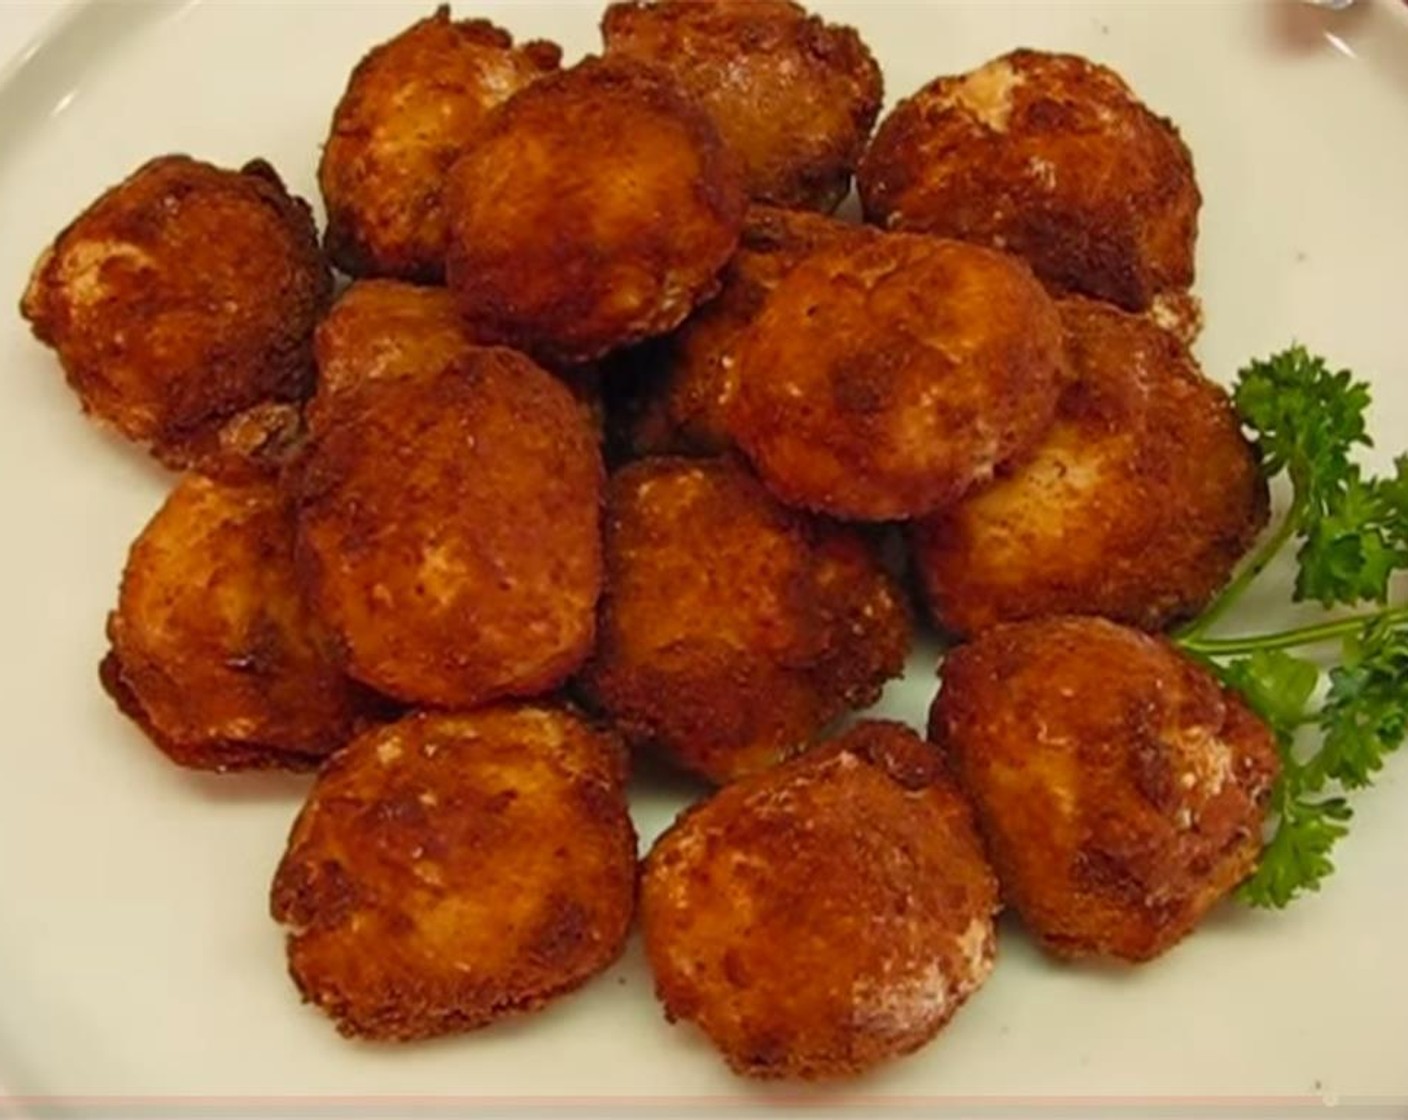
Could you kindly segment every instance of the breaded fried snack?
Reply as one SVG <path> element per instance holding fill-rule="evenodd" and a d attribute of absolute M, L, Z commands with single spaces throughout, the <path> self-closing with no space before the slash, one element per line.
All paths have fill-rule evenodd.
<path fill-rule="evenodd" d="M 722 460 L 654 459 L 633 464 L 612 477 L 607 491 L 606 570 L 598 645 L 580 680 L 588 695 L 631 740 L 718 784 L 775 764 L 813 742 L 834 717 L 877 700 L 884 682 L 901 674 L 909 643 L 909 619 L 901 590 L 879 563 L 867 542 L 852 530 L 816 521 L 781 506 L 743 468 Z"/>
<path fill-rule="evenodd" d="M 517 352 L 475 347 L 432 376 L 392 379 L 343 403 L 335 422 L 315 435 L 295 485 L 299 509 L 298 558 L 300 576 L 312 609 L 333 635 L 340 658 L 351 675 L 403 702 L 467 709 L 504 696 L 532 696 L 558 686 L 576 669 L 592 647 L 596 603 L 601 583 L 600 508 L 603 471 L 594 429 L 584 409 L 558 381 Z"/>
<path fill-rule="evenodd" d="M 1222 586 L 1268 520 L 1267 485 L 1226 391 L 1204 378 L 1183 343 L 1147 320 L 1092 301 L 1072 298 L 1059 303 L 1072 379 L 1062 392 L 1057 419 L 1031 456 L 961 502 L 913 528 L 913 564 L 939 626 L 968 636 L 1000 622 L 1056 614 L 1099 615 L 1152 631 L 1199 613 Z"/>
<path fill-rule="evenodd" d="M 949 654 L 942 667 L 943 685 L 931 711 L 930 738 L 941 747 L 974 808 L 1005 897 L 1045 949 L 1060 957 L 1113 957 L 1138 962 L 1160 955 L 1192 930 L 1214 905 L 1253 870 L 1261 848 L 1263 818 L 1279 763 L 1272 734 L 1239 697 L 1164 640 L 1099 619 L 1069 617 L 1001 625 Z"/>
<path fill-rule="evenodd" d="M 287 424 L 268 421 L 271 405 L 301 400 L 312 388 L 312 331 L 331 294 L 331 276 L 321 257 L 310 210 L 303 201 L 288 194 L 273 169 L 259 160 L 238 171 L 225 170 L 181 155 L 153 159 L 105 193 L 60 234 L 36 264 L 20 308 L 37 338 L 56 350 L 68 380 L 88 414 L 148 449 L 168 467 L 221 470 L 233 447 L 262 447 L 265 438 L 250 439 L 250 425 L 222 442 L 222 429 L 239 425 L 251 412 L 263 414 L 255 423 L 282 436 Z"/>
<path fill-rule="evenodd" d="M 453 20 L 448 4 L 372 50 L 355 68 L 333 115 L 330 135 L 323 149 L 317 176 L 329 218 L 325 245 L 335 266 L 352 276 L 385 276 L 430 283 L 443 280 L 447 222 L 443 194 L 450 167 L 475 137 L 489 111 L 538 78 L 557 69 L 562 52 L 556 45 L 538 40 L 515 47 L 511 35 L 485 19 Z"/>
<path fill-rule="evenodd" d="M 342 292 L 316 330 L 317 389 L 306 410 L 308 426 L 316 431 L 337 420 L 342 404 L 367 388 L 397 379 L 434 376 L 480 343 L 472 336 L 447 289 L 382 279 L 355 281 Z M 552 371 L 591 413 L 595 427 L 603 422 L 598 372 L 591 365 Z"/>
<path fill-rule="evenodd" d="M 264 481 L 230 485 L 190 474 L 180 482 L 132 546 L 122 580 L 118 606 L 107 619 L 111 649 L 101 665 L 101 682 L 117 703 L 172 760 L 184 766 L 219 771 L 277 767 L 307 770 L 351 737 L 359 711 L 357 688 L 336 668 L 327 641 L 303 605 L 296 582 L 293 555 L 294 524 L 292 507 L 274 484 Z"/>
<path fill-rule="evenodd" d="M 408 378 L 434 375 L 465 355 L 475 345 L 448 290 L 389 280 L 374 279 L 354 282 L 339 296 L 315 332 L 317 389 L 307 408 L 309 426 L 315 430 L 324 427 L 327 415 L 368 385 Z"/>
<path fill-rule="evenodd" d="M 737 354 L 737 381 L 729 416 L 731 432 L 771 490 L 784 502 L 846 519 L 885 520 L 921 516 L 950 505 L 1036 442 L 1053 420 L 1063 362 L 1060 322 L 1053 304 L 1025 266 L 1004 254 L 964 243 L 897 233 L 825 249 L 800 263 L 771 292 Z"/>
<path fill-rule="evenodd" d="M 1072 55 L 1018 49 L 960 77 L 939 77 L 896 106 L 882 122 L 860 166 L 857 181 L 867 218 L 885 228 L 928 233 L 991 245 L 1023 256 L 1042 280 L 1057 289 L 1097 297 L 1135 312 L 1147 309 L 1164 293 L 1176 298 L 1194 279 L 1194 252 L 1200 196 L 1189 151 L 1172 123 L 1151 113 L 1115 71 Z"/>
<path fill-rule="evenodd" d="M 883 100 L 883 79 L 877 63 L 855 29 L 825 22 L 789 0 L 627 0 L 609 5 L 601 23 L 608 57 L 626 57 L 665 67 L 706 110 L 726 144 L 743 163 L 747 193 L 755 200 L 783 207 L 832 211 L 844 197 Z"/>
<path fill-rule="evenodd" d="M 623 60 L 589 60 L 537 82 L 494 113 L 451 174 L 448 282 L 474 335 L 521 349 L 550 364 L 569 365 L 594 359 L 613 349 L 672 329 L 719 287 L 718 275 L 736 247 L 746 202 L 738 169 L 705 113 L 663 72 Z"/>
<path fill-rule="evenodd" d="M 675 333 L 661 341 L 655 369 L 645 372 L 642 385 L 632 400 L 627 443 L 636 455 L 686 454 L 715 455 L 732 447 L 727 413 L 737 386 L 736 371 L 737 349 L 770 291 L 805 257 L 823 247 L 875 235 L 870 229 L 805 212 L 755 205 L 749 206 L 738 250 L 723 273 L 723 287 L 718 295 L 698 309 Z"/>
<path fill-rule="evenodd" d="M 967 806 L 934 749 L 900 724 L 872 720 L 776 769 L 738 782 L 690 809 L 656 842 L 644 864 L 641 891 L 642 927 L 648 959 L 667 1018 L 696 1023 L 735 1071 L 752 1077 L 817 1079 L 856 1075 L 929 1042 L 988 976 L 994 963 L 997 889 Z"/>
<path fill-rule="evenodd" d="M 533 1010 L 585 983 L 615 960 L 624 945 L 635 906 L 636 842 L 625 800 L 626 756 L 620 741 L 564 709 L 543 705 L 505 705 L 466 714 L 417 714 L 363 735 L 327 762 L 293 828 L 270 893 L 273 917 L 287 928 L 289 970 L 303 997 L 330 1015 L 343 1035 L 385 1041 L 411 1040 L 479 1028 L 509 1015 Z"/>

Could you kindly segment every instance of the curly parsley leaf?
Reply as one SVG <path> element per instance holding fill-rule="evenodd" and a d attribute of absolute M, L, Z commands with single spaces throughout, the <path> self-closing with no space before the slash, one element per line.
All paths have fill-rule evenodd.
<path fill-rule="evenodd" d="M 1368 386 L 1297 346 L 1240 370 L 1233 398 L 1257 443 L 1267 475 L 1287 474 L 1293 498 L 1282 522 L 1208 610 L 1176 636 L 1182 646 L 1212 667 L 1272 728 L 1281 751 L 1282 771 L 1271 793 L 1271 832 L 1254 875 L 1239 888 L 1240 897 L 1252 905 L 1281 908 L 1302 893 L 1316 890 L 1333 869 L 1332 847 L 1346 833 L 1352 813 L 1343 793 L 1371 784 L 1387 757 L 1408 738 L 1408 605 L 1388 605 L 1394 573 L 1408 568 L 1408 456 L 1399 456 L 1389 477 L 1368 477 L 1352 458 L 1357 448 L 1372 446 L 1365 424 L 1371 395 Z M 1203 636 L 1293 537 L 1298 543 L 1294 599 L 1338 607 L 1377 602 L 1381 609 L 1359 617 L 1342 617 L 1284 632 L 1213 639 Z M 1328 690 L 1318 708 L 1312 703 L 1321 677 L 1317 664 L 1287 651 L 1334 639 L 1343 639 L 1340 663 L 1328 671 Z M 1298 732 L 1314 726 L 1319 740 L 1308 755 L 1297 749 Z"/>
<path fill-rule="evenodd" d="M 1388 755 L 1399 748 L 1408 734 L 1408 626 L 1394 626 L 1382 619 L 1370 623 L 1362 634 L 1346 639 L 1342 664 L 1329 671 L 1330 689 L 1317 719 L 1324 736 L 1320 749 L 1307 765 L 1306 783 L 1317 789 L 1328 779 L 1339 783 L 1348 790 L 1368 786 Z"/>
<path fill-rule="evenodd" d="M 1324 507 L 1307 511 L 1302 529 L 1303 543 L 1297 555 L 1299 568 L 1295 590 L 1296 600 L 1316 600 L 1327 606 L 1368 601 L 1387 602 L 1391 574 L 1408 564 L 1408 549 L 1405 545 L 1405 513 L 1398 500 L 1396 480 L 1363 479 L 1357 467 L 1352 467 L 1337 490 L 1326 493 Z"/>
<path fill-rule="evenodd" d="M 1394 478 L 1366 478 L 1351 456 L 1356 448 L 1372 446 L 1366 427 L 1370 390 L 1347 370 L 1331 371 L 1323 359 L 1311 355 L 1300 345 L 1249 365 L 1239 372 L 1233 401 L 1254 433 L 1268 476 L 1286 472 L 1294 489 L 1287 527 L 1300 541 L 1295 599 L 1317 601 L 1327 606 L 1387 601 L 1390 576 L 1408 564 L 1408 467 L 1400 457 Z"/>
<path fill-rule="evenodd" d="M 1270 358 L 1252 361 L 1238 373 L 1233 402 L 1246 423 L 1255 430 L 1265 470 L 1270 476 L 1289 469 L 1293 479 L 1316 490 L 1334 485 L 1349 467 L 1351 450 L 1357 445 L 1371 446 L 1364 417 L 1371 399 L 1368 386 L 1355 380 L 1348 370 L 1331 372 L 1323 359 L 1309 354 L 1303 346 L 1297 345 Z"/>
<path fill-rule="evenodd" d="M 1388 755 L 1399 749 L 1408 736 L 1408 611 L 1396 607 L 1363 619 L 1346 619 L 1300 633 L 1345 634 L 1341 662 L 1328 671 L 1329 689 L 1318 709 L 1311 704 L 1321 675 L 1315 663 L 1277 648 L 1256 648 L 1248 655 L 1218 664 L 1215 642 L 1200 642 L 1200 653 L 1227 685 L 1238 690 L 1275 733 L 1283 768 L 1273 790 L 1269 811 L 1276 831 L 1263 849 L 1257 871 L 1239 890 L 1239 898 L 1255 906 L 1282 908 L 1304 891 L 1315 891 L 1334 867 L 1329 852 L 1346 831 L 1352 812 L 1340 792 L 1325 793 L 1327 785 L 1344 792 L 1370 785 Z M 1297 732 L 1313 724 L 1321 737 L 1312 753 L 1303 759 L 1296 752 Z M 1234 644 L 1244 647 L 1256 639 L 1241 639 Z M 1285 635 L 1271 635 L 1263 640 L 1278 641 Z"/>
<path fill-rule="evenodd" d="M 1241 693 L 1252 709 L 1266 721 L 1279 738 L 1289 742 L 1299 728 L 1313 718 L 1308 712 L 1308 705 L 1318 683 L 1320 672 L 1316 664 L 1278 649 L 1257 649 L 1250 655 L 1217 667 L 1218 675 L 1229 685 Z"/>
<path fill-rule="evenodd" d="M 1263 908 L 1283 908 L 1304 891 L 1318 891 L 1323 880 L 1334 871 L 1334 865 L 1329 854 L 1335 843 L 1347 833 L 1352 812 L 1343 798 L 1308 800 L 1294 792 L 1295 778 L 1284 772 L 1273 791 L 1272 808 L 1277 820 L 1275 833 L 1264 848 L 1257 870 L 1238 887 L 1238 896 L 1244 903 Z"/>

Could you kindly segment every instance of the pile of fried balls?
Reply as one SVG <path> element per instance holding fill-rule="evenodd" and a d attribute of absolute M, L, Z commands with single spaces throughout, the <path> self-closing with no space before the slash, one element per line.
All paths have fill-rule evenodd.
<path fill-rule="evenodd" d="M 1191 288 L 1200 194 L 1180 135 L 1109 69 L 1078 57 L 1021 49 L 906 96 L 880 122 L 882 72 L 859 35 L 784 0 L 625 0 L 606 9 L 602 53 L 564 69 L 559 48 L 439 9 L 368 52 L 335 108 L 318 170 L 327 229 L 263 160 L 228 170 L 181 154 L 156 157 L 104 193 L 60 233 L 35 266 L 21 310 L 92 418 L 147 449 L 181 479 L 130 549 L 99 676 L 120 709 L 176 764 L 210 770 L 317 770 L 271 888 L 296 987 L 349 1037 L 404 1041 L 481 1027 L 575 989 L 615 961 L 637 920 L 666 1017 L 696 1024 L 739 1074 L 778 1079 L 853 1076 L 930 1041 L 992 971 L 1000 904 L 1052 955 L 1148 960 L 1174 945 L 1255 866 L 1277 754 L 1266 726 L 1158 633 L 1206 606 L 1267 521 L 1267 486 L 1227 396 L 1189 355 L 1201 315 Z M 894 721 L 844 722 L 904 671 L 916 614 L 952 643 L 925 736 Z M 705 791 L 640 861 L 625 793 L 632 751 L 695 774 Z M 831 217 L 855 179 L 865 224 Z"/>

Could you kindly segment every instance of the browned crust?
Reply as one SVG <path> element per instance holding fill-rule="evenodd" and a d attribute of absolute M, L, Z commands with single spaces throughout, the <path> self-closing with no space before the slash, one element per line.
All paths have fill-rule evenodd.
<path fill-rule="evenodd" d="M 294 482 L 299 509 L 298 573 L 312 609 L 334 637 L 338 655 L 352 676 L 407 703 L 466 709 L 503 696 L 530 696 L 553 689 L 576 669 L 591 649 L 601 576 L 600 509 L 603 469 L 591 420 L 563 385 L 518 353 L 477 347 L 430 376 L 390 380 L 343 403 L 336 422 L 315 436 Z"/>
<path fill-rule="evenodd" d="M 336 108 L 319 166 L 319 183 L 328 213 L 326 248 L 336 267 L 353 276 L 388 276 L 425 283 L 442 282 L 447 224 L 443 194 L 450 167 L 469 145 L 487 114 L 512 93 L 558 67 L 562 51 L 554 44 L 535 40 L 515 48 L 511 34 L 484 19 L 452 20 L 448 4 L 371 50 L 357 65 Z"/>
<path fill-rule="evenodd" d="M 1153 631 L 1199 613 L 1226 580 L 1268 520 L 1268 488 L 1226 392 L 1203 377 L 1183 343 L 1146 320 L 1092 301 L 1067 299 L 1060 304 L 1072 381 L 1063 389 L 1056 422 L 1030 456 L 958 505 L 914 527 L 912 556 L 937 624 L 958 634 L 973 634 L 1001 622 L 1057 614 L 1100 615 Z"/>
<path fill-rule="evenodd" d="M 343 291 L 314 332 L 318 387 L 306 410 L 310 427 L 316 431 L 335 421 L 342 402 L 360 394 L 367 386 L 407 378 L 433 376 L 466 354 L 475 344 L 447 290 L 386 279 L 357 280 Z"/>
<path fill-rule="evenodd" d="M 512 1014 L 531 1011 L 580 986 L 620 956 L 636 901 L 636 843 L 625 800 L 626 756 L 620 741 L 559 706 L 497 706 L 466 715 L 415 715 L 360 737 L 324 766 L 294 827 L 271 889 L 271 914 L 288 928 L 289 971 L 305 999 L 329 1014 L 343 1035 L 387 1041 L 411 1040 L 478 1028 Z"/>
<path fill-rule="evenodd" d="M 667 0 L 658 3 L 626 2 L 610 4 L 602 18 L 602 32 L 607 54 L 665 66 L 709 113 L 725 143 L 742 161 L 748 195 L 758 201 L 787 208 L 807 208 L 830 212 L 844 197 L 883 100 L 883 80 L 879 66 L 854 28 L 828 23 L 788 0 Z"/>
<path fill-rule="evenodd" d="M 394 380 L 435 376 L 481 343 L 468 329 L 448 289 L 387 279 L 366 279 L 353 282 L 341 293 L 314 333 L 319 386 L 306 408 L 308 427 L 316 432 L 337 421 L 344 402 L 354 399 L 368 389 Z M 599 371 L 592 365 L 550 370 L 590 413 L 596 429 L 604 423 Z"/>
<path fill-rule="evenodd" d="M 323 637 L 303 606 L 294 576 L 292 511 L 273 483 L 257 482 L 235 485 L 189 476 L 180 483 L 131 547 L 117 605 L 107 621 L 111 648 L 99 671 L 104 688 L 164 753 L 183 766 L 221 771 L 276 767 L 305 770 L 347 741 L 367 713 L 360 692 L 333 665 Z"/>
<path fill-rule="evenodd" d="M 873 230 L 802 211 L 792 211 L 756 204 L 749 207 L 738 250 L 726 268 L 720 293 L 701 307 L 649 357 L 658 368 L 636 373 L 642 382 L 629 404 L 627 441 L 633 455 L 716 455 L 732 449 L 728 412 L 737 384 L 735 368 L 739 346 L 770 292 L 788 272 L 810 254 L 831 245 L 874 236 Z"/>
<path fill-rule="evenodd" d="M 137 725 L 150 742 L 177 765 L 191 769 L 230 772 L 278 769 L 300 772 L 316 770 L 326 755 L 321 753 L 293 751 L 273 746 L 228 739 L 220 739 L 191 743 L 183 743 L 165 736 L 151 721 L 123 673 L 121 664 L 115 652 L 109 650 L 99 662 L 98 675 L 101 686 L 120 711 Z"/>
<path fill-rule="evenodd" d="M 1053 304 L 1020 261 L 978 246 L 913 235 L 891 234 L 821 250 L 799 264 L 776 285 L 740 348 L 730 418 L 732 434 L 774 493 L 787 503 L 852 520 L 889 520 L 921 516 L 952 504 L 1038 440 L 1053 419 L 1063 361 L 1059 320 Z"/>
<path fill-rule="evenodd" d="M 320 255 L 310 208 L 287 192 L 269 164 L 255 160 L 237 173 L 175 154 L 154 159 L 102 195 L 62 232 L 37 263 L 20 306 L 36 337 L 56 350 L 68 380 L 90 416 L 147 448 L 167 466 L 237 474 L 248 466 L 221 431 L 248 410 L 302 400 L 312 385 L 311 333 L 331 294 L 331 276 Z"/>
<path fill-rule="evenodd" d="M 663 72 L 621 60 L 591 59 L 537 82 L 494 113 L 476 143 L 455 166 L 450 187 L 451 230 L 446 274 L 471 330 L 480 337 L 522 349 L 549 363 L 568 365 L 589 361 L 609 351 L 672 329 L 699 303 L 718 290 L 718 274 L 737 244 L 746 202 L 737 166 L 706 116 Z"/>
<path fill-rule="evenodd" d="M 613 476 L 607 491 L 605 589 L 601 605 L 598 646 L 580 678 L 585 690 L 631 739 L 660 752 L 677 764 L 720 784 L 769 766 L 805 747 L 840 713 L 878 700 L 884 682 L 902 673 L 910 639 L 910 620 L 902 592 L 855 530 L 822 523 L 782 507 L 740 466 L 717 460 L 655 459 L 634 464 Z"/>
<path fill-rule="evenodd" d="M 655 845 L 644 863 L 640 912 L 647 955 L 668 1020 L 695 1022 L 735 1071 L 750 1077 L 818 1079 L 855 1076 L 887 1060 L 912 1052 L 933 1038 L 986 976 L 994 955 L 997 888 L 967 807 L 931 746 L 898 723 L 867 722 L 791 762 L 736 783 L 683 813 Z"/>
<path fill-rule="evenodd" d="M 1164 952 L 1193 930 L 1209 909 L 1251 871 L 1260 852 L 1264 811 L 1279 763 L 1272 735 L 1237 696 L 1163 640 L 1101 620 L 1070 617 L 1000 625 L 951 653 L 942 667 L 943 685 L 931 712 L 930 735 L 944 750 L 972 803 L 1006 899 L 1045 948 L 1061 957 L 1103 956 L 1143 962 Z"/>
<path fill-rule="evenodd" d="M 1084 293 L 1135 311 L 1148 309 L 1160 292 L 1183 290 L 1193 282 L 1199 196 L 1190 153 L 1172 123 L 1149 112 L 1114 71 L 1076 56 L 1018 49 L 967 75 L 937 78 L 895 108 L 882 122 L 856 176 L 868 219 L 887 227 L 961 238 L 1005 248 L 1026 258 L 1041 279 L 1060 290 Z M 1017 80 L 1005 102 L 989 79 L 1006 72 Z"/>

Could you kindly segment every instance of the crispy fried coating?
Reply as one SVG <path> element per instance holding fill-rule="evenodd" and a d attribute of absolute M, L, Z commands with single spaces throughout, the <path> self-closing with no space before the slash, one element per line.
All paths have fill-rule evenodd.
<path fill-rule="evenodd" d="M 57 237 L 35 266 L 20 308 L 38 339 L 56 349 L 67 378 L 88 414 L 148 449 L 167 466 L 229 473 L 244 451 L 261 452 L 296 423 L 296 410 L 273 408 L 281 402 L 298 402 L 312 387 L 311 335 L 331 293 L 331 276 L 319 253 L 311 212 L 303 201 L 288 194 L 273 169 L 259 160 L 236 172 L 176 155 L 154 159 L 100 197 Z"/>
<path fill-rule="evenodd" d="M 938 625 L 958 634 L 974 634 L 998 622 L 1060 614 L 1099 615 L 1152 631 L 1198 613 L 1219 590 L 1268 519 L 1268 489 L 1226 391 L 1204 378 L 1183 343 L 1150 322 L 1094 301 L 1071 299 L 1060 303 L 1072 380 L 1063 390 L 1056 421 L 1031 457 L 958 504 L 913 528 L 913 562 Z"/>
<path fill-rule="evenodd" d="M 641 916 L 647 954 L 667 1019 L 692 1021 L 702 1028 L 737 1073 L 766 1078 L 850 1077 L 926 1044 L 986 979 L 994 963 L 997 884 L 984 856 L 969 808 L 945 771 L 938 753 L 901 724 L 870 721 L 780 767 L 738 782 L 685 812 L 654 846 L 643 866 Z"/>
<path fill-rule="evenodd" d="M 511 35 L 485 19 L 453 20 L 447 4 L 371 51 L 356 67 L 337 106 L 319 167 L 319 183 L 328 215 L 326 246 L 334 265 L 352 276 L 385 276 L 430 283 L 442 281 L 448 221 L 443 195 L 450 168 L 472 141 L 490 110 L 559 65 L 561 52 L 555 44 L 535 40 L 515 48 Z"/>
<path fill-rule="evenodd" d="M 347 671 L 369 685 L 408 703 L 467 708 L 504 696 L 530 696 L 554 688 L 575 670 L 591 649 L 601 576 L 600 510 L 603 470 L 594 430 L 585 411 L 559 382 L 519 353 L 497 348 L 474 348 L 432 376 L 392 379 L 343 403 L 337 421 L 315 435 L 296 483 L 299 507 L 297 564 L 313 610 L 333 634 Z"/>
<path fill-rule="evenodd" d="M 1018 49 L 962 76 L 937 78 L 888 113 L 861 163 L 857 180 L 867 218 L 888 228 L 960 238 L 999 247 L 1023 256 L 1043 280 L 1059 289 L 1094 296 L 1133 311 L 1148 309 L 1160 294 L 1188 288 L 1193 280 L 1197 216 L 1201 201 L 1190 153 L 1172 123 L 1151 113 L 1114 71 L 1072 55 Z"/>
<path fill-rule="evenodd" d="M 738 383 L 735 376 L 737 349 L 770 292 L 805 257 L 823 247 L 875 235 L 869 229 L 805 212 L 755 205 L 748 209 L 738 250 L 724 272 L 721 293 L 698 309 L 679 329 L 662 342 L 663 352 L 651 356 L 658 368 L 642 376 L 642 389 L 630 403 L 628 443 L 634 455 L 690 454 L 715 455 L 732 448 L 727 413 Z"/>
<path fill-rule="evenodd" d="M 742 467 L 722 460 L 654 459 L 633 464 L 612 477 L 607 492 L 606 577 L 597 647 L 580 680 L 588 694 L 632 740 L 719 784 L 774 764 L 806 746 L 839 714 L 875 702 L 885 681 L 901 674 L 909 643 L 909 620 L 902 593 L 862 538 L 850 529 L 822 523 L 780 506 Z"/>
<path fill-rule="evenodd" d="M 434 376 L 479 344 L 466 326 L 448 289 L 382 279 L 358 280 L 343 291 L 315 332 L 317 389 L 306 410 L 309 427 L 316 431 L 335 421 L 343 402 L 368 386 L 402 378 Z M 599 377 L 591 365 L 553 371 L 592 415 L 598 428 L 603 422 Z"/>
<path fill-rule="evenodd" d="M 452 172 L 449 200 L 451 224 L 447 264 L 448 283 L 475 335 L 522 349 L 546 362 L 567 365 L 593 360 L 611 350 L 672 329 L 719 287 L 718 275 L 736 247 L 746 203 L 737 166 L 703 111 L 663 72 L 622 60 L 592 59 L 535 83 L 498 110 Z"/>
<path fill-rule="evenodd" d="M 277 767 L 309 769 L 350 738 L 361 710 L 355 686 L 336 668 L 325 640 L 302 603 L 294 574 L 294 511 L 276 486 L 269 482 L 228 484 L 189 474 L 181 481 L 131 547 L 117 605 L 107 621 L 111 649 L 99 670 L 103 684 L 118 704 L 171 759 L 183 766 L 220 771 Z"/>
<path fill-rule="evenodd" d="M 363 735 L 324 766 L 295 825 L 272 886 L 271 914 L 288 929 L 289 970 L 302 995 L 331 1016 L 344 1035 L 392 1042 L 474 1029 L 515 1013 L 530 1011 L 579 986 L 613 962 L 625 943 L 635 904 L 636 842 L 625 800 L 626 755 L 620 741 L 560 707 L 496 706 L 470 714 L 418 714 Z"/>
<path fill-rule="evenodd" d="M 1022 263 L 989 249 L 935 238 L 894 234 L 828 248 L 799 263 L 772 291 L 738 352 L 729 428 L 770 488 L 785 502 L 848 519 L 883 520 L 921 516 L 950 504 L 1039 439 L 1053 419 L 1062 369 L 1060 321 L 1053 304 Z"/>
<path fill-rule="evenodd" d="M 878 65 L 855 29 L 827 23 L 790 0 L 627 0 L 609 5 L 601 23 L 607 54 L 664 66 L 707 111 L 727 146 L 742 160 L 749 197 L 778 206 L 832 211 L 844 197 L 883 100 L 883 79 Z"/>
<path fill-rule="evenodd" d="M 476 343 L 462 320 L 449 290 L 381 279 L 355 281 L 338 298 L 315 332 L 317 389 L 307 408 L 308 424 L 315 431 L 325 427 L 342 402 L 360 393 L 365 386 L 406 378 L 432 376 L 463 357 Z"/>
<path fill-rule="evenodd" d="M 1207 671 L 1159 638 L 1100 619 L 1066 617 L 1000 625 L 951 653 L 942 667 L 943 685 L 931 711 L 930 738 L 943 747 L 960 783 L 972 802 L 1006 899 L 1045 948 L 1060 957 L 1105 956 L 1140 961 L 1160 955 L 1192 930 L 1211 908 L 1253 869 L 1261 847 L 1262 818 L 1279 765 L 1272 734 L 1236 694 L 1223 688 Z"/>

